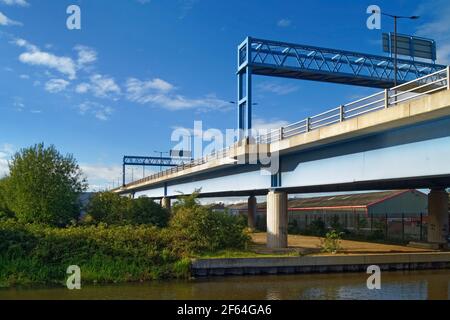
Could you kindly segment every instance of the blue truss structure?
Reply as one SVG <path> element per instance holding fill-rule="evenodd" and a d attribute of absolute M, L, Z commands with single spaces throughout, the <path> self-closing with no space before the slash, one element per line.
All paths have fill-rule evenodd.
<path fill-rule="evenodd" d="M 240 132 L 240 139 L 249 136 L 249 131 L 252 127 L 252 75 L 258 75 L 300 79 L 343 84 L 377 88 L 394 88 L 394 59 L 390 57 L 304 45 L 252 38 L 248 37 L 238 48 L 238 128 Z M 446 66 L 425 62 L 402 59 L 398 59 L 397 84 L 401 84 L 446 68 Z"/>
<path fill-rule="evenodd" d="M 123 169 L 122 175 L 123 181 L 123 186 L 125 186 L 125 174 L 127 166 L 147 166 L 170 167 L 174 167 L 188 163 L 193 160 L 190 158 L 182 158 L 162 157 L 158 157 L 136 156 L 123 156 L 123 165 L 122 169 Z"/>

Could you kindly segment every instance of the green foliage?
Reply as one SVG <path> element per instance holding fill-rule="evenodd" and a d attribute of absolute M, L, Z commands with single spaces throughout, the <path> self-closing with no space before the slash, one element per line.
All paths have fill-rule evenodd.
<path fill-rule="evenodd" d="M 69 265 L 78 265 L 82 269 L 82 282 L 139 281 L 186 275 L 186 261 L 180 262 L 180 258 L 169 250 L 170 241 L 161 230 L 155 227 L 143 226 L 107 226 L 103 225 L 93 226 L 73 227 L 61 229 L 39 225 L 25 225 L 13 220 L 0 221 L 0 286 L 33 283 L 62 283 L 67 276 L 65 271 Z"/>
<path fill-rule="evenodd" d="M 79 207 L 78 198 L 80 193 L 86 190 L 87 185 L 80 169 L 72 155 L 62 156 L 53 145 L 46 148 L 43 143 L 24 149 L 14 155 L 10 164 L 10 175 L 4 188 L 7 198 L 8 207 L 13 211 L 19 221 L 27 223 L 39 223 L 62 226 L 77 218 L 79 213 Z"/>
<path fill-rule="evenodd" d="M 340 222 L 339 216 L 335 215 L 333 216 L 332 216 L 330 224 L 331 229 L 336 230 L 338 232 L 343 232 L 344 230 L 344 228 Z"/>
<path fill-rule="evenodd" d="M 338 232 L 335 230 L 331 230 L 330 232 L 326 233 L 325 238 L 321 240 L 321 244 L 322 252 L 329 253 L 336 253 L 341 249 L 341 245 L 340 245 L 343 234 L 342 232 Z"/>
<path fill-rule="evenodd" d="M 105 223 L 115 225 L 123 225 L 130 224 L 137 225 L 146 224 L 161 227 L 167 226 L 170 215 L 168 211 L 157 204 L 152 200 L 148 198 L 131 199 L 126 197 L 122 197 L 117 194 L 110 192 L 102 192 L 94 195 L 89 204 L 87 210 L 87 216 L 84 222 Z"/>
<path fill-rule="evenodd" d="M 193 195 L 181 197 L 173 209 L 174 215 L 169 224 L 169 232 L 172 238 L 172 245 L 174 250 L 179 253 L 185 255 L 189 255 L 207 252 L 213 252 L 224 249 L 242 249 L 246 247 L 249 237 L 246 231 L 246 222 L 244 217 L 238 216 L 233 216 L 227 213 L 215 212 L 198 204 L 195 193 Z"/>
<path fill-rule="evenodd" d="M 246 221 L 245 217 L 213 212 L 197 203 L 196 194 L 182 198 L 174 207 L 174 214 L 168 227 L 164 227 L 169 217 L 168 213 L 149 199 L 132 200 L 107 193 L 99 193 L 92 201 L 89 216 L 93 223 L 61 228 L 39 224 L 26 224 L 20 221 L 9 219 L 0 220 L 0 286 L 8 286 L 34 284 L 62 283 L 67 276 L 65 271 L 69 265 L 79 265 L 82 271 L 82 281 L 87 283 L 94 282 L 141 281 L 171 277 L 188 277 L 190 269 L 190 257 L 230 249 L 245 249 L 250 238 L 246 232 Z"/>
<path fill-rule="evenodd" d="M 326 233 L 326 226 L 324 221 L 320 218 L 320 217 L 316 219 L 311 221 L 310 225 L 308 227 L 307 233 L 312 235 L 321 236 L 325 235 Z"/>
<path fill-rule="evenodd" d="M 0 179 L 0 219 L 9 218 L 13 217 L 14 216 L 13 212 L 9 209 L 7 201 L 6 187 L 8 182 L 8 178 L 4 177 L 6 178 Z"/>
<path fill-rule="evenodd" d="M 293 219 L 292 221 L 289 221 L 288 226 L 288 233 L 291 234 L 300 234 L 300 228 L 298 224 L 297 220 Z"/>

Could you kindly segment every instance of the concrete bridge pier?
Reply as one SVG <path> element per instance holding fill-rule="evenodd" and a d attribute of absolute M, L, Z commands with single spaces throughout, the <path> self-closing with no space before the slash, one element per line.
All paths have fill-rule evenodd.
<path fill-rule="evenodd" d="M 267 247 L 272 249 L 281 248 L 288 248 L 288 221 L 287 198 L 287 193 L 273 190 L 270 190 L 267 196 Z"/>
<path fill-rule="evenodd" d="M 443 245 L 447 244 L 447 240 L 449 233 L 449 216 L 448 209 L 449 195 L 443 187 L 439 189 L 432 189 L 428 197 L 428 242 Z"/>
<path fill-rule="evenodd" d="M 171 209 L 171 199 L 166 197 L 165 197 L 161 199 L 161 207 L 166 209 L 170 211 Z"/>
<path fill-rule="evenodd" d="M 248 227 L 253 230 L 257 229 L 256 228 L 256 220 L 257 206 L 257 202 L 256 197 L 252 195 L 248 199 L 248 211 L 247 209 L 248 215 Z"/>

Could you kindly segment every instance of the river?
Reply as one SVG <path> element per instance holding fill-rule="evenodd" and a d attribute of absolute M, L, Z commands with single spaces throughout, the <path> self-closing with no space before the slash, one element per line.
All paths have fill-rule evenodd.
<path fill-rule="evenodd" d="M 382 290 L 368 290 L 366 286 L 367 275 L 363 273 L 328 274 L 288 275 L 208 278 L 185 281 L 163 281 L 133 284 L 82 286 L 81 290 L 73 291 L 63 288 L 4 289 L 0 290 L 0 300 L 19 299 L 48 299 L 52 300 L 67 299 L 167 299 L 199 300 L 208 299 L 218 300 L 225 299 L 239 300 L 254 299 L 275 300 L 282 299 L 299 300 L 324 299 L 450 299 L 450 270 L 429 270 L 425 271 L 397 272 L 383 272 L 381 280 Z"/>

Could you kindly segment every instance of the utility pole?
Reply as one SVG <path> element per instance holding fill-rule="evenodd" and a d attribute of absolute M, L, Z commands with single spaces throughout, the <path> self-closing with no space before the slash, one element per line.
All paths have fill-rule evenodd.
<path fill-rule="evenodd" d="M 155 151 L 154 152 L 158 154 L 159 154 L 161 162 L 160 165 L 160 173 L 162 170 L 162 164 L 163 154 L 169 154 L 169 152 Z"/>
<path fill-rule="evenodd" d="M 394 48 L 394 86 L 395 88 L 398 84 L 398 41 L 397 43 L 398 32 L 397 23 L 398 19 L 405 19 L 416 20 L 420 18 L 419 16 L 406 16 L 394 15 L 386 13 L 380 12 L 380 14 L 386 16 L 390 17 L 394 19 L 394 32 L 393 36 Z M 372 13 L 376 13 L 375 11 Z"/>

